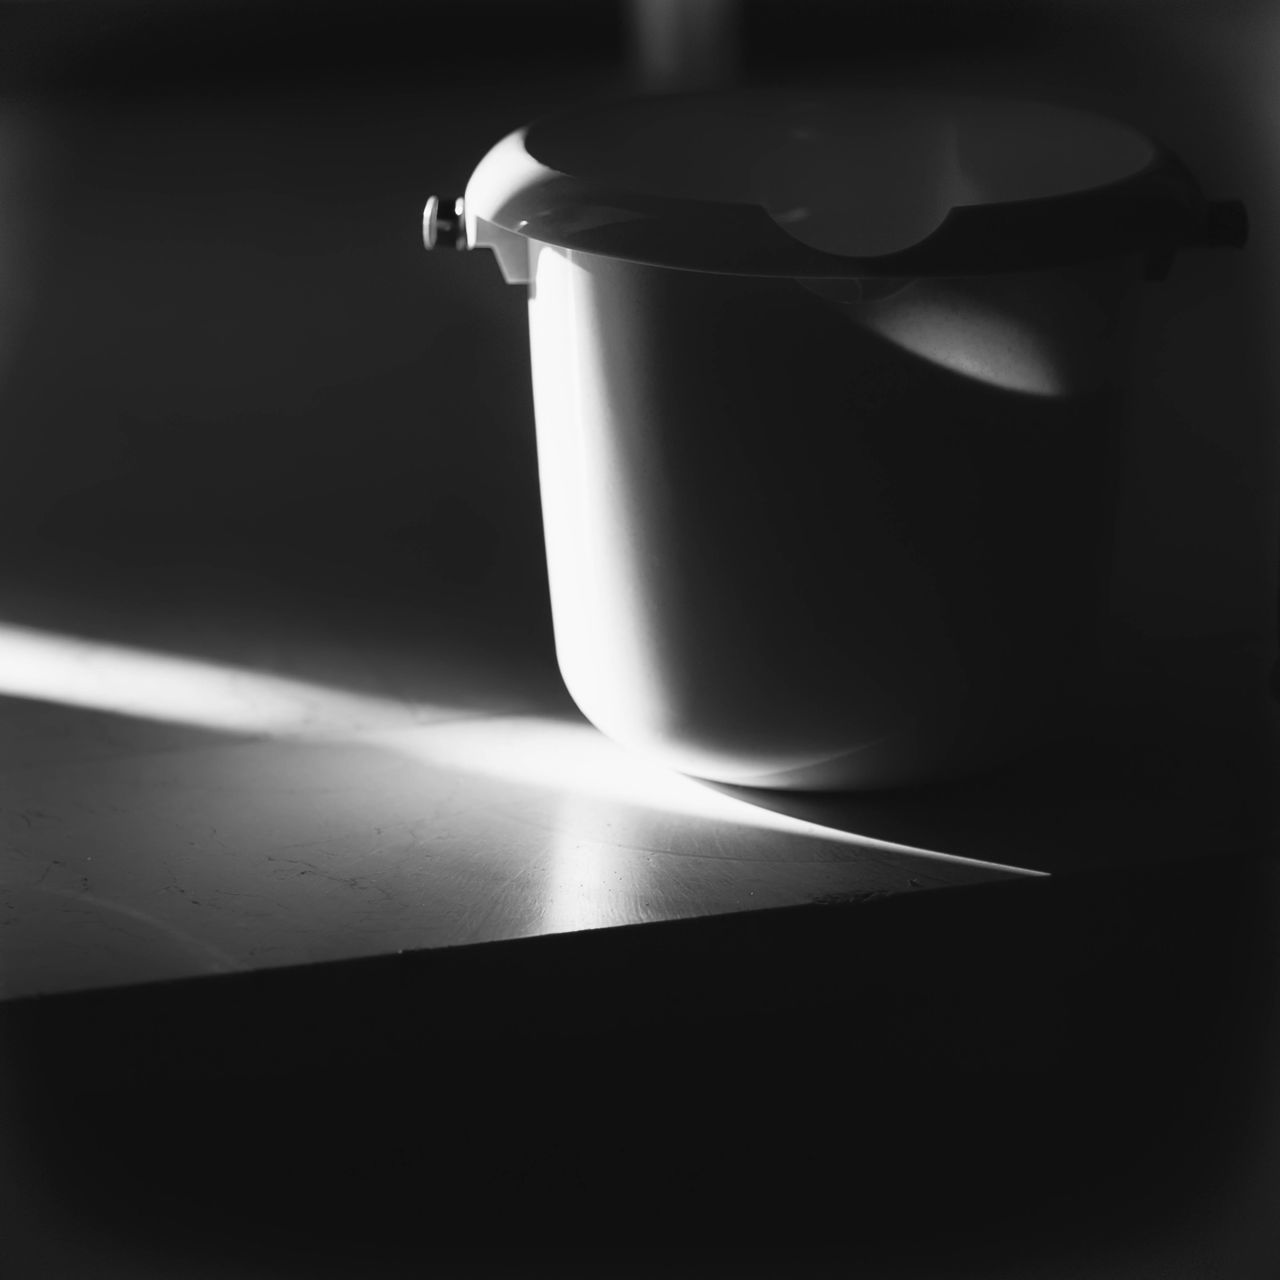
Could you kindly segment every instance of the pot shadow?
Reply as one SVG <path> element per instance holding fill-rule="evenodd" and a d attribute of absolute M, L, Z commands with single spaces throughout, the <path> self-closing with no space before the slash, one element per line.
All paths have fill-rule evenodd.
<path fill-rule="evenodd" d="M 1265 700 L 1259 697 L 1256 717 L 1248 724 L 1210 725 L 1179 715 L 1177 707 L 1150 711 L 1139 728 L 1122 724 L 1112 735 L 1041 749 L 1016 762 L 969 777 L 909 787 L 861 792 L 782 791 L 716 783 L 705 784 L 757 806 L 865 836 L 1025 867 L 1050 873 L 1129 868 L 1206 857 L 1269 853 L 1275 848 L 1280 819 L 1277 814 L 1276 741 Z"/>

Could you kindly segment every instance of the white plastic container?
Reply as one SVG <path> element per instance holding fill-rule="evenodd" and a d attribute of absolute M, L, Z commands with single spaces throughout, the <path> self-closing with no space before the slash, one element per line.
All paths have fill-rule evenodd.
<path fill-rule="evenodd" d="M 565 113 L 505 138 L 479 163 L 462 202 L 427 205 L 427 244 L 493 248 L 507 280 L 528 286 L 538 452 L 557 651 L 566 685 L 585 714 L 609 736 L 697 777 L 762 787 L 847 789 L 912 784 L 982 767 L 1064 733 L 1095 661 L 1091 640 L 1103 599 L 1111 509 L 1110 464 L 1137 291 L 1187 245 L 1242 245 L 1245 213 L 1238 202 L 1207 203 L 1180 162 L 1150 139 L 1117 122 L 1049 104 L 945 95 L 776 91 L 628 99 Z"/>

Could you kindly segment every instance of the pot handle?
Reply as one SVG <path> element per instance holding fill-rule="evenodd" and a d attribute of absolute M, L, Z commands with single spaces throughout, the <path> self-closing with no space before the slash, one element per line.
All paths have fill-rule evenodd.
<path fill-rule="evenodd" d="M 475 248 L 488 248 L 494 253 L 503 277 L 508 284 L 528 284 L 530 280 L 530 246 L 526 237 L 504 229 L 484 219 L 467 214 L 464 198 L 441 199 L 433 195 L 428 198 L 423 213 L 423 243 L 428 250 L 445 249 L 463 250 Z"/>
<path fill-rule="evenodd" d="M 432 195 L 427 199 L 423 214 L 422 228 L 424 246 L 429 250 L 438 249 L 452 249 L 463 250 L 469 248 L 463 198 L 442 201 L 438 196 Z"/>

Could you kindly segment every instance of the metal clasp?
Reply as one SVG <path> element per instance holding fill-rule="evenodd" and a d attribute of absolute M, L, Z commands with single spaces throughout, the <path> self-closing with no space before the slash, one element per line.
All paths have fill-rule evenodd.
<path fill-rule="evenodd" d="M 463 197 L 443 202 L 433 194 L 427 200 L 423 215 L 423 240 L 428 251 L 437 248 L 463 250 L 469 249 Z"/>
<path fill-rule="evenodd" d="M 427 199 L 423 215 L 423 241 L 427 250 L 488 248 L 493 251 L 504 279 L 511 284 L 528 284 L 530 280 L 530 245 L 525 236 L 507 230 L 479 217 L 467 215 L 464 198 L 445 200 L 432 196 Z"/>

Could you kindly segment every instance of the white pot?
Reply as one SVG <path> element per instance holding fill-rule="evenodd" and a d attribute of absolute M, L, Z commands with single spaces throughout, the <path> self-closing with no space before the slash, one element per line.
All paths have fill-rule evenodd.
<path fill-rule="evenodd" d="M 585 714 L 607 734 L 696 777 L 765 787 L 841 789 L 909 784 L 972 770 L 1068 733 L 1092 679 L 1113 507 L 1111 470 L 1137 293 L 1183 244 L 1243 242 L 1243 211 L 1235 204 L 1207 205 L 1175 158 L 1126 126 L 1054 107 L 956 98 L 785 92 L 637 99 L 566 114 L 505 138 L 478 167 L 454 221 L 429 208 L 429 239 L 493 247 L 509 281 L 527 284 L 539 463 L 557 650 L 566 685 Z"/>

